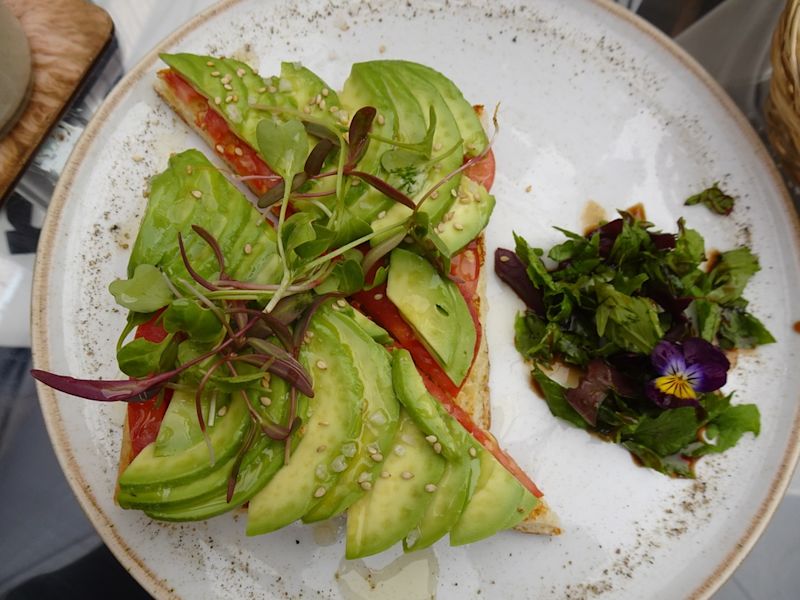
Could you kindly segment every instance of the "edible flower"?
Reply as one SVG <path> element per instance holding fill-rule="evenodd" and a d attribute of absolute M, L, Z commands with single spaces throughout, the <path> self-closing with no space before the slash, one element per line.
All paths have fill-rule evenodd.
<path fill-rule="evenodd" d="M 730 363 L 721 350 L 705 340 L 695 337 L 684 340 L 682 344 L 665 341 L 658 342 L 651 354 L 651 362 L 659 376 L 648 383 L 646 390 L 648 398 L 661 408 L 675 408 L 683 406 L 693 406 L 700 409 L 698 398 L 699 394 L 717 390 L 725 384 Z"/>

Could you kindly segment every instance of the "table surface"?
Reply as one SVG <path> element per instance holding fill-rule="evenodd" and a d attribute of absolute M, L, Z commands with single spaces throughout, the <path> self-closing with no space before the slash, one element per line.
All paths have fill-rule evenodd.
<path fill-rule="evenodd" d="M 29 324 L 31 277 L 38 234 L 55 181 L 83 127 L 118 79 L 158 42 L 197 13 L 213 4 L 213 0 L 188 0 L 165 2 L 158 0 L 97 0 L 111 15 L 115 24 L 115 43 L 82 90 L 80 97 L 56 128 L 0 212 L 0 414 L 0 479 L 6 493 L 0 507 L 0 531 L 4 531 L 0 552 L 0 595 L 25 579 L 70 563 L 102 543 L 78 506 L 55 459 L 45 431 L 33 384 L 26 371 L 30 368 L 30 337 Z M 767 45 L 783 0 L 723 0 L 688 0 L 681 4 L 662 0 L 616 0 L 670 33 L 684 29 L 675 39 L 701 62 L 721 83 L 759 130 L 763 125 L 760 109 L 769 74 Z M 796 474 L 784 499 L 763 537 L 734 575 L 715 596 L 715 600 L 741 600 L 761 598 L 796 598 L 800 583 L 800 475 Z M 686 19 L 695 20 L 687 29 Z M 674 9 L 683 3 L 685 10 Z"/>

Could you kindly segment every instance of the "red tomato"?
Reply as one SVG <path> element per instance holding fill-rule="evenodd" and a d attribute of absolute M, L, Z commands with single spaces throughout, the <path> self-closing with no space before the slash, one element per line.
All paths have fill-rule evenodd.
<path fill-rule="evenodd" d="M 159 404 L 157 396 L 145 402 L 128 404 L 128 421 L 132 450 L 131 460 L 146 446 L 155 440 L 172 396 L 172 390 L 166 390 L 163 400 Z M 160 312 L 151 319 L 138 327 L 135 334 L 135 338 L 143 338 L 152 342 L 160 342 L 166 337 L 167 333 L 158 320 Z"/>
<path fill-rule="evenodd" d="M 489 152 L 481 159 L 467 168 L 463 173 L 472 180 L 482 185 L 489 192 L 494 180 L 496 166 L 493 151 L 489 149 Z"/>
<path fill-rule="evenodd" d="M 245 181 L 251 190 L 258 195 L 262 195 L 281 180 L 247 143 L 234 134 L 223 117 L 209 105 L 206 99 L 192 88 L 178 73 L 171 69 L 160 71 L 159 76 L 173 91 L 177 98 L 194 112 L 196 125 L 207 132 L 214 144 L 215 151 L 234 167 L 237 174 L 243 176 L 273 176 L 275 179 L 257 179 Z"/>

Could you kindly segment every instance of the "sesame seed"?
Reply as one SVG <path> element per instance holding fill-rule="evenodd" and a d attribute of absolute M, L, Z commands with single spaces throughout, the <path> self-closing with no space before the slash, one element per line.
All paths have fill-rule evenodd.
<path fill-rule="evenodd" d="M 250 243 L 246 243 L 243 249 L 244 253 L 248 255 L 252 253 L 252 246 Z"/>
<path fill-rule="evenodd" d="M 360 486 L 363 490 L 368 491 L 372 488 L 372 484 L 368 481 L 364 481 L 360 483 Z"/>
<path fill-rule="evenodd" d="M 231 85 L 229 83 L 225 83 L 223 86 L 226 90 L 230 91 L 233 89 Z"/>
<path fill-rule="evenodd" d="M 429 435 L 425 438 L 428 443 L 433 444 L 437 442 L 438 440 L 437 436 L 433 435 Z"/>
<path fill-rule="evenodd" d="M 405 480 L 409 480 L 413 478 L 414 477 L 413 473 L 412 473 L 408 471 L 404 471 L 401 473 L 401 477 Z"/>
<path fill-rule="evenodd" d="M 196 198 L 199 199 L 202 197 L 202 192 L 199 190 L 192 190 L 191 195 Z"/>
<path fill-rule="evenodd" d="M 303 108 L 303 112 L 306 114 L 310 114 L 311 110 L 308 106 L 304 106 Z"/>
<path fill-rule="evenodd" d="M 382 462 L 384 458 L 382 454 L 380 453 L 375 453 L 371 455 L 371 459 L 376 462 Z"/>
<path fill-rule="evenodd" d="M 374 454 L 380 451 L 376 444 L 369 444 L 368 446 L 367 444 L 367 449 L 370 454 Z"/>
<path fill-rule="evenodd" d="M 333 114 L 337 113 L 339 111 L 339 107 L 334 105 L 334 106 L 329 107 L 329 112 Z"/>
<path fill-rule="evenodd" d="M 238 68 L 236 71 L 236 73 L 240 78 L 244 76 L 246 74 L 246 70 L 243 68 Z"/>
<path fill-rule="evenodd" d="M 214 100 L 215 104 L 220 105 L 222 101 L 221 97 L 215 97 Z"/>
<path fill-rule="evenodd" d="M 378 300 L 382 300 L 384 296 L 380 293 L 376 293 L 375 295 L 374 293 L 374 299 L 380 301 Z"/>
<path fill-rule="evenodd" d="M 386 217 L 387 212 L 385 210 L 380 212 L 379 212 L 377 216 L 378 219 L 382 219 Z"/>
<path fill-rule="evenodd" d="M 329 426 L 329 422 L 327 421 L 320 421 L 319 425 L 322 426 L 326 427 Z"/>
<path fill-rule="evenodd" d="M 310 104 L 315 105 L 319 105 L 322 99 L 322 95 L 318 94 L 311 100 Z"/>
<path fill-rule="evenodd" d="M 227 413 L 227 406 L 222 406 L 217 412 L 217 416 L 222 417 Z"/>
<path fill-rule="evenodd" d="M 274 94 L 277 90 L 277 88 L 275 86 L 271 85 L 269 86 L 268 86 L 267 90 L 269 93 Z"/>
<path fill-rule="evenodd" d="M 404 446 L 398 444 L 394 449 L 393 451 L 395 455 L 399 456 L 403 456 L 406 451 Z"/>
<path fill-rule="evenodd" d="M 322 361 L 321 359 L 317 361 L 316 365 L 320 370 L 324 370 L 327 369 L 327 364 L 323 359 Z"/>
<path fill-rule="evenodd" d="M 314 332 L 312 331 L 307 331 L 306 333 L 306 337 L 310 339 L 314 337 Z"/>
<path fill-rule="evenodd" d="M 267 91 L 267 87 L 262 87 L 258 89 L 259 94 L 260 93 L 263 93 Z"/>
<path fill-rule="evenodd" d="M 191 165 L 187 165 L 186 169 L 186 173 L 188 174 L 192 174 L 193 170 Z"/>
<path fill-rule="evenodd" d="M 442 446 L 441 443 L 437 442 L 433 444 L 433 449 L 436 454 L 441 454 L 442 450 Z"/>
<path fill-rule="evenodd" d="M 236 147 L 234 150 L 234 152 L 237 156 L 241 156 L 243 155 L 243 151 L 240 147 Z"/>
<path fill-rule="evenodd" d="M 463 196 L 459 198 L 459 202 L 462 204 L 466 204 L 470 203 L 470 198 L 466 196 Z"/>
<path fill-rule="evenodd" d="M 226 95 L 225 101 L 226 103 L 230 103 L 233 101 L 233 97 L 232 95 L 228 95 L 227 97 Z"/>
<path fill-rule="evenodd" d="M 431 493 L 435 492 L 437 490 L 437 486 L 435 484 L 429 483 L 430 484 L 426 484 L 424 488 L 426 492 Z"/>
<path fill-rule="evenodd" d="M 322 96 L 327 97 L 329 94 L 329 89 L 327 88 L 323 88 L 321 94 L 322 92 Z"/>
<path fill-rule="evenodd" d="M 315 498 L 320 498 L 325 495 L 326 491 L 326 488 L 322 487 L 320 487 L 315 490 L 314 495 Z"/>
<path fill-rule="evenodd" d="M 343 308 L 347 306 L 347 302 L 343 299 L 342 300 L 341 298 L 337 300 L 337 305 Z"/>
<path fill-rule="evenodd" d="M 325 445 L 321 445 L 316 448 L 316 452 L 319 453 L 320 453 L 324 452 L 327 448 L 327 446 Z"/>
<path fill-rule="evenodd" d="M 323 99 L 322 98 L 318 104 L 321 110 L 325 110 L 326 106 L 326 101 Z"/>
<path fill-rule="evenodd" d="M 385 479 L 391 477 L 391 474 L 387 471 L 383 471 L 380 473 L 380 477 Z"/>
<path fill-rule="evenodd" d="M 442 144 L 438 142 L 433 145 L 433 149 L 436 151 L 438 151 L 442 149 Z"/>
<path fill-rule="evenodd" d="M 477 452 L 475 448 L 474 447 L 470 447 L 468 452 L 471 457 L 474 458 L 477 456 Z"/>
<path fill-rule="evenodd" d="M 444 224 L 440 223 L 435 228 L 436 232 L 439 233 L 443 233 L 445 229 Z"/>
<path fill-rule="evenodd" d="M 462 231 L 464 228 L 464 226 L 460 223 L 456 222 L 453 226 L 457 231 Z"/>
<path fill-rule="evenodd" d="M 229 84 L 231 80 L 232 79 L 230 74 L 227 74 L 222 77 L 221 82 L 224 84 Z"/>
<path fill-rule="evenodd" d="M 224 153 L 224 148 L 221 144 L 217 144 L 215 147 L 216 151 L 220 153 Z"/>
<path fill-rule="evenodd" d="M 212 71 L 211 74 L 212 77 L 219 77 L 220 73 L 219 71 Z"/>
<path fill-rule="evenodd" d="M 232 97 L 232 98 L 234 102 L 238 102 L 239 97 L 238 96 L 237 94 L 233 94 Z"/>
<path fill-rule="evenodd" d="M 212 61 L 210 60 L 206 63 L 208 67 L 212 67 L 216 64 Z"/>
<path fill-rule="evenodd" d="M 134 155 L 131 157 L 134 162 L 142 162 L 144 159 L 145 158 L 141 155 L 137 155 L 139 154 L 135 155 Z"/>
<path fill-rule="evenodd" d="M 436 190 L 432 192 L 430 196 L 434 199 L 438 198 L 439 194 L 438 190 Z"/>
<path fill-rule="evenodd" d="M 451 189 L 451 191 L 450 193 L 453 198 L 457 197 L 458 193 L 456 190 L 457 189 Z"/>
<path fill-rule="evenodd" d="M 404 239 L 404 242 L 409 244 L 413 243 L 414 239 L 410 236 L 406 236 Z"/>
<path fill-rule="evenodd" d="M 271 405 L 272 401 L 270 397 L 266 396 L 263 396 L 259 398 L 261 405 L 267 407 Z"/>
<path fill-rule="evenodd" d="M 382 114 L 378 114 L 376 118 L 376 120 L 380 126 L 385 124 L 385 119 L 383 115 Z"/>
<path fill-rule="evenodd" d="M 448 211 L 450 212 L 446 213 L 443 219 L 446 222 L 448 222 L 453 219 L 455 215 L 454 211 Z"/>
<path fill-rule="evenodd" d="M 501 255 L 499 259 L 502 262 L 507 262 L 510 260 L 510 256 L 506 255 Z"/>
<path fill-rule="evenodd" d="M 363 471 L 359 476 L 357 480 L 358 484 L 359 483 L 370 480 L 371 477 L 369 472 L 367 471 Z"/>

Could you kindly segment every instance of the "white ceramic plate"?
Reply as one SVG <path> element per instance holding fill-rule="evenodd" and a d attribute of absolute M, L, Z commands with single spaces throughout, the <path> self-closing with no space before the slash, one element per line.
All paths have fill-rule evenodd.
<path fill-rule="evenodd" d="M 762 413 L 761 437 L 747 436 L 733 451 L 700 462 L 698 481 L 677 481 L 635 466 L 626 452 L 555 420 L 529 387 L 527 370 L 512 346 L 512 318 L 520 303 L 490 274 L 488 335 L 492 362 L 493 431 L 543 489 L 563 520 L 564 534 L 554 540 L 507 532 L 469 547 L 451 548 L 443 541 L 432 549 L 403 557 L 397 549 L 366 561 L 345 562 L 341 523 L 291 527 L 266 537 L 246 539 L 242 515 L 227 515 L 204 523 L 163 526 L 112 502 L 124 406 L 103 406 L 38 389 L 51 436 L 72 487 L 103 538 L 132 574 L 158 597 L 475 598 L 671 598 L 708 596 L 728 576 L 757 538 L 782 495 L 798 453 L 799 337 L 791 327 L 800 318 L 798 222 L 778 177 L 759 141 L 727 98 L 691 60 L 655 31 L 610 5 L 592 1 L 540 0 L 512 6 L 375 1 L 369 4 L 309 0 L 292 7 L 254 0 L 225 3 L 201 16 L 168 39 L 159 49 L 243 56 L 264 74 L 275 73 L 281 59 L 302 61 L 336 87 L 341 85 L 354 61 L 394 56 L 428 63 L 452 77 L 471 101 L 500 106 L 501 133 L 496 143 L 498 207 L 488 231 L 488 249 L 511 244 L 512 228 L 540 246 L 558 239 L 551 225 L 581 229 L 589 200 L 599 204 L 610 217 L 614 208 L 645 202 L 649 219 L 668 230 L 682 214 L 705 235 L 710 248 L 727 249 L 738 243 L 750 243 L 764 266 L 746 292 L 755 313 L 763 317 L 779 343 L 740 355 L 726 389 L 736 390 L 738 402 L 757 401 Z M 36 367 L 79 376 L 117 377 L 113 346 L 124 319 L 105 286 L 122 272 L 142 212 L 148 177 L 164 168 L 170 153 L 200 144 L 150 90 L 159 61 L 152 53 L 118 86 L 89 127 L 65 170 L 48 215 L 36 270 L 33 327 Z M 682 199 L 719 179 L 739 199 L 732 217 L 720 218 L 699 207 L 683 208 Z"/>

